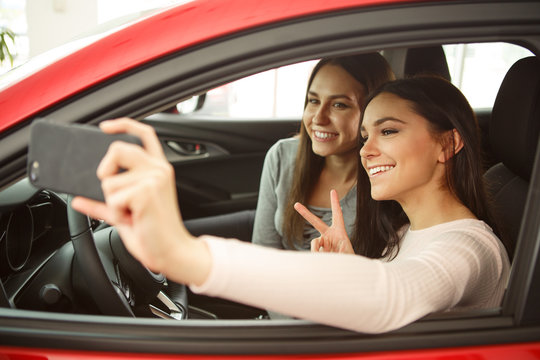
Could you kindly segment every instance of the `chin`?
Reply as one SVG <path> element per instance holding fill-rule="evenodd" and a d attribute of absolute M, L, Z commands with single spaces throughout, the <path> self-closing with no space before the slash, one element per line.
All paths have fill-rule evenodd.
<path fill-rule="evenodd" d="M 371 195 L 372 199 L 378 201 L 393 200 L 389 195 L 384 193 L 385 192 L 373 192 L 372 190 Z"/>
<path fill-rule="evenodd" d="M 332 155 L 334 155 L 334 152 L 325 150 L 326 149 L 321 149 L 321 147 L 319 146 L 312 146 L 312 149 L 313 153 L 319 156 L 324 157 Z"/>

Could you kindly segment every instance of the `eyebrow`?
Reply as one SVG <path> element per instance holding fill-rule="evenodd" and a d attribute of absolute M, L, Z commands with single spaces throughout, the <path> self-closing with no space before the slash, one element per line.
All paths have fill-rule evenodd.
<path fill-rule="evenodd" d="M 400 123 L 405 124 L 406 122 L 397 118 L 391 117 L 384 117 L 379 119 L 374 122 L 373 127 L 377 127 L 380 126 L 386 122 L 392 121 Z M 364 125 L 361 125 L 360 130 L 362 131 L 366 131 Z"/>
<path fill-rule="evenodd" d="M 330 99 L 334 99 L 343 98 L 350 100 L 351 102 L 353 99 L 347 95 L 343 94 L 337 94 L 329 96 Z M 308 91 L 309 96 L 310 95 L 313 95 L 319 97 L 319 94 L 314 91 Z"/>

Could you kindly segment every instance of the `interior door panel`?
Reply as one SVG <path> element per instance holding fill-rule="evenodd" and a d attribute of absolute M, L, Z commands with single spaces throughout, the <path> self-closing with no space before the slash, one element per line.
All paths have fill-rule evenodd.
<path fill-rule="evenodd" d="M 300 119 L 278 120 L 219 120 L 172 114 L 154 114 L 143 121 L 154 127 L 162 143 L 167 157 L 173 166 L 175 171 L 179 202 L 184 219 L 188 219 L 220 214 L 255 208 L 257 202 L 260 178 L 266 151 L 279 139 L 293 136 L 299 129 Z"/>

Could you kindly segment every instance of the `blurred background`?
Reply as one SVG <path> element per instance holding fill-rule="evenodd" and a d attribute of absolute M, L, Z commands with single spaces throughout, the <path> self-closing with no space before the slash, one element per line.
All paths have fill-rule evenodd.
<path fill-rule="evenodd" d="M 25 62 L 30 58 L 78 37 L 92 32 L 99 27 L 107 23 L 112 23 L 125 17 L 135 16 L 148 10 L 158 7 L 163 7 L 185 2 L 190 0 L 0 0 L 0 38 L 3 54 L 6 54 L 0 65 L 0 75 Z"/>
<path fill-rule="evenodd" d="M 36 66 L 25 66 L 31 70 L 66 55 L 75 48 L 82 46 L 96 38 L 90 35 L 103 34 L 114 27 L 136 19 L 155 9 L 192 1 L 188 0 L 0 0 L 0 86 L 10 81 L 11 70 L 32 59 Z M 232 82 L 208 91 L 204 105 L 197 113 L 210 117 L 244 119 L 265 118 L 298 118 L 302 116 L 305 88 L 310 72 L 316 61 L 308 61 L 270 70 Z M 473 108 L 491 108 L 500 84 L 508 68 L 519 58 L 531 55 L 530 51 L 514 44 L 504 43 L 480 43 L 476 44 L 447 44 L 443 46 L 453 83 L 464 92 Z M 179 104 L 178 112 L 183 113 L 185 104 Z"/>

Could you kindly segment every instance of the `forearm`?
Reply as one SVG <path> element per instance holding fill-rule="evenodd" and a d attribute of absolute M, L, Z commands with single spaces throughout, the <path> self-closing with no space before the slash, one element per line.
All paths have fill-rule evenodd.
<path fill-rule="evenodd" d="M 314 253 L 278 250 L 242 243 L 237 241 L 205 237 L 201 240 L 208 242 L 213 264 L 207 279 L 201 286 L 192 286 L 193 291 L 267 309 L 295 317 L 362 332 L 376 333 L 395 329 L 414 321 L 432 312 L 449 309 L 459 302 L 469 283 L 474 287 L 476 257 L 462 252 L 447 241 L 439 241 L 438 245 L 416 257 L 391 263 L 350 254 Z M 488 278 L 485 294 L 489 293 L 496 278 Z M 478 298 L 475 307 L 486 301 Z"/>
<path fill-rule="evenodd" d="M 216 262 L 206 282 L 201 286 L 192 286 L 193 291 L 220 297 L 250 305 L 267 309 L 295 317 L 358 331 L 374 332 L 388 330 L 399 324 L 386 324 L 379 314 L 386 311 L 384 302 L 388 297 L 383 295 L 380 286 L 387 281 L 384 271 L 380 271 L 381 263 L 353 255 L 321 254 L 271 249 L 233 242 L 213 239 L 210 249 Z"/>
<path fill-rule="evenodd" d="M 190 236 L 189 241 L 183 241 L 181 245 L 172 247 L 163 260 L 161 271 L 167 278 L 176 282 L 191 285 L 200 286 L 206 281 L 210 273 L 212 265 L 212 258 L 206 242 L 201 241 L 197 238 Z"/>

